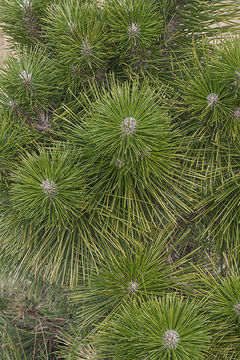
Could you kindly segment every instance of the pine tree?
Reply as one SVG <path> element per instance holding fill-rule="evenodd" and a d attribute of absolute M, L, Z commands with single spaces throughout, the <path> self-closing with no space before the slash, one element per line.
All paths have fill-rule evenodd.
<path fill-rule="evenodd" d="M 11 53 L 0 69 L 0 188 L 1 194 L 0 251 L 0 360 L 122 359 L 175 360 L 238 360 L 240 356 L 239 333 L 240 310 L 239 197 L 240 42 L 237 36 L 239 7 L 234 0 L 65 0 L 0 0 L 0 24 L 7 37 Z"/>

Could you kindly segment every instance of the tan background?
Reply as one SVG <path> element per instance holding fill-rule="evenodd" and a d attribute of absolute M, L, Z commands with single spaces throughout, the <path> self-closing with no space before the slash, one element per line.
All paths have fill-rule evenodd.
<path fill-rule="evenodd" d="M 7 50 L 6 41 L 5 42 L 1 29 L 0 32 L 0 64 L 4 58 L 5 58 L 7 54 Z"/>

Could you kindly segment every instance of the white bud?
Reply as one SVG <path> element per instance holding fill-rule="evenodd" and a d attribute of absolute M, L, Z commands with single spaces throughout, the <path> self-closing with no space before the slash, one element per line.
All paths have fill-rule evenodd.
<path fill-rule="evenodd" d="M 47 179 L 43 181 L 42 182 L 40 186 L 42 187 L 42 188 L 44 192 L 48 197 L 52 197 L 52 196 L 56 195 L 57 191 L 57 186 L 54 181 Z"/>
<path fill-rule="evenodd" d="M 238 304 L 234 305 L 234 310 L 236 311 L 237 315 L 239 315 L 240 317 L 240 303 L 236 303 Z"/>
<path fill-rule="evenodd" d="M 91 56 L 92 50 L 92 48 L 90 42 L 87 40 L 86 40 L 82 42 L 81 51 L 82 55 L 89 56 Z"/>
<path fill-rule="evenodd" d="M 167 330 L 164 335 L 163 338 L 163 343 L 166 347 L 170 349 L 175 348 L 176 348 L 178 343 L 180 339 L 179 333 L 174 330 Z"/>
<path fill-rule="evenodd" d="M 29 85 L 30 85 L 32 78 L 32 74 L 30 73 L 28 73 L 24 70 L 19 76 L 23 83 L 25 83 Z"/>
<path fill-rule="evenodd" d="M 136 282 L 132 282 L 132 280 L 129 284 L 128 290 L 133 293 L 136 293 L 139 287 L 139 284 Z"/>
<path fill-rule="evenodd" d="M 121 124 L 122 129 L 124 134 L 128 135 L 132 135 L 136 130 L 137 124 L 136 120 L 134 118 L 130 117 L 131 118 L 126 118 Z"/>
<path fill-rule="evenodd" d="M 213 109 L 218 105 L 219 97 L 218 95 L 214 93 L 210 93 L 207 97 L 208 106 L 209 105 L 211 105 L 212 109 Z"/>
<path fill-rule="evenodd" d="M 137 23 L 133 22 L 133 23 L 129 25 L 128 30 L 129 38 L 134 38 L 138 37 L 140 30 L 140 29 Z"/>
<path fill-rule="evenodd" d="M 238 119 L 239 117 L 240 119 L 240 108 L 236 108 L 233 113 L 233 117 Z"/>
<path fill-rule="evenodd" d="M 7 105 L 12 108 L 15 106 L 15 102 L 13 100 L 9 100 L 11 101 L 8 101 Z"/>

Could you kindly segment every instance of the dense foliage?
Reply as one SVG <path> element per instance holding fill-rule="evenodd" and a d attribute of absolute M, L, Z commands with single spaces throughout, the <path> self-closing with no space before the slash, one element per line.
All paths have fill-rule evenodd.
<path fill-rule="evenodd" d="M 12 53 L 0 69 L 0 189 L 1 193 L 0 210 L 0 360 L 91 360 L 240 360 L 240 244 L 239 233 L 240 171 L 239 167 L 240 147 L 240 40 L 235 34 L 239 27 L 236 21 L 240 12 L 235 0 L 78 0 L 0 0 L 0 23 L 8 38 Z"/>

